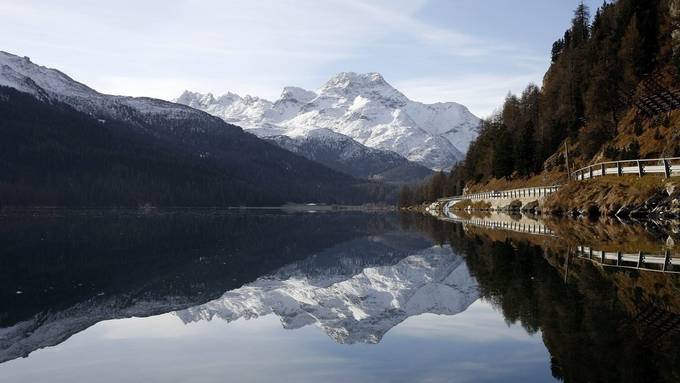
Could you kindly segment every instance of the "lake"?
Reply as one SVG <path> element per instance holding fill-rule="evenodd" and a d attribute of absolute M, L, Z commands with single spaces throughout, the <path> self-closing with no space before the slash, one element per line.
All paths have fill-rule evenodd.
<path fill-rule="evenodd" d="M 0 382 L 171 382 L 364 382 L 649 382 L 680 381 L 680 268 L 674 258 L 680 236 L 677 225 L 610 221 L 546 220 L 506 215 L 454 216 L 444 220 L 420 215 L 385 212 L 316 212 L 269 210 L 4 210 L 0 216 Z"/>

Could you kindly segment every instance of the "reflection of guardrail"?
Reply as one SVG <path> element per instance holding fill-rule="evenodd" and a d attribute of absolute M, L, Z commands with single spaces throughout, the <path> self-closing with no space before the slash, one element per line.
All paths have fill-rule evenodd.
<path fill-rule="evenodd" d="M 439 202 L 470 200 L 502 199 L 509 199 L 529 197 L 541 197 L 555 192 L 560 189 L 560 185 L 555 185 L 551 186 L 546 186 L 532 187 L 499 191 L 483 192 L 443 198 L 438 199 Z"/>
<path fill-rule="evenodd" d="M 620 176 L 630 174 L 641 176 L 648 174 L 662 174 L 667 178 L 673 176 L 680 176 L 680 157 L 674 157 L 672 158 L 642 159 L 604 162 L 591 165 L 577 170 L 571 173 L 572 180 L 583 180 L 606 175 L 615 175 Z"/>
<path fill-rule="evenodd" d="M 481 219 L 465 219 L 457 217 L 454 218 L 449 216 L 447 217 L 440 217 L 441 220 L 460 223 L 464 225 L 469 225 L 488 229 L 512 231 L 531 234 L 555 236 L 554 232 L 544 225 L 538 222 L 527 223 L 525 222 L 517 222 L 513 221 L 509 222 L 497 221 L 492 221 Z"/>
<path fill-rule="evenodd" d="M 577 246 L 576 251 L 579 258 L 586 259 L 605 267 L 611 267 L 680 274 L 680 257 L 674 259 L 669 250 L 661 254 L 654 254 L 641 252 L 633 253 L 629 253 L 617 251 L 606 251 L 596 250 L 591 247 L 585 246 Z M 518 221 L 504 222 L 506 221 L 494 221 L 478 218 L 466 219 L 458 217 L 454 215 L 448 215 L 445 217 L 440 217 L 441 220 L 452 222 L 460 223 L 466 226 L 471 226 L 496 230 L 501 230 L 555 237 L 557 237 L 553 231 L 539 222 L 532 222 L 530 223 Z"/>
<path fill-rule="evenodd" d="M 664 272 L 680 273 L 680 258 L 674 259 L 668 250 L 663 254 L 652 254 L 640 252 L 636 253 L 611 252 L 595 250 L 586 246 L 580 246 L 576 248 L 580 258 L 584 258 L 600 264 L 606 267 L 613 267 Z"/>

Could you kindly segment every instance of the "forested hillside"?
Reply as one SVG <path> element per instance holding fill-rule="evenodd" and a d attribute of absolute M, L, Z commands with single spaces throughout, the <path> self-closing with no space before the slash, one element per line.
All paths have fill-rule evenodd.
<path fill-rule="evenodd" d="M 0 88 L 0 206 L 121 206 L 132 207 L 145 205 L 160 206 L 269 206 L 292 202 L 360 203 L 384 200 L 382 186 L 353 178 L 297 156 L 242 131 L 215 118 L 216 128 L 202 133 L 196 129 L 196 122 L 180 121 L 166 130 L 166 120 L 139 126 L 125 121 L 112 119 L 102 120 L 78 111 L 63 103 L 40 101 L 33 96 L 7 87 Z"/>
<path fill-rule="evenodd" d="M 520 95 L 509 94 L 497 113 L 484 121 L 478 139 L 473 142 L 464 160 L 448 172 L 436 173 L 427 183 L 402 189 L 400 205 L 410 205 L 430 201 L 443 196 L 458 195 L 466 188 L 476 190 L 502 185 L 519 185 L 540 175 L 542 182 L 566 182 L 566 170 L 564 152 L 568 149 L 572 168 L 608 159 L 653 158 L 664 156 L 680 156 L 680 98 L 678 74 L 680 67 L 680 2 L 676 0 L 620 0 L 614 3 L 606 2 L 592 14 L 586 5 L 581 4 L 574 12 L 571 27 L 552 45 L 551 54 L 552 63 L 544 76 L 542 85 L 529 84 Z"/>

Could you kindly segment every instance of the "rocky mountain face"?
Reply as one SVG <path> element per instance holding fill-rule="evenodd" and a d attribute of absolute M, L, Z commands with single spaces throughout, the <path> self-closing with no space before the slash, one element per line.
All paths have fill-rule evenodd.
<path fill-rule="evenodd" d="M 265 137 L 265 139 L 285 149 L 327 166 L 333 169 L 359 178 L 394 183 L 410 183 L 420 181 L 432 174 L 432 170 L 414 162 L 409 161 L 396 153 L 391 151 L 371 148 L 361 144 L 347 136 L 332 131 L 326 128 L 309 130 L 305 136 L 291 137 L 284 135 Z"/>
<path fill-rule="evenodd" d="M 274 102 L 251 96 L 240 97 L 231 92 L 216 98 L 211 94 L 203 94 L 186 91 L 175 101 L 199 109 L 219 117 L 230 123 L 236 124 L 261 137 L 278 136 L 284 135 L 292 138 L 305 137 L 318 128 L 325 128 L 346 136 L 367 147 L 392 151 L 408 159 L 431 169 L 446 169 L 462 159 L 469 145 L 477 137 L 480 120 L 462 105 L 453 102 L 428 104 L 412 101 L 385 81 L 379 73 L 339 73 L 315 92 L 295 87 L 284 88 L 280 98 Z"/>

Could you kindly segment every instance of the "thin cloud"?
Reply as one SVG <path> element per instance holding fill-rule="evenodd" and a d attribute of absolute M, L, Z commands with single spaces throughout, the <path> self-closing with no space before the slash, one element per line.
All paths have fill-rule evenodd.
<path fill-rule="evenodd" d="M 542 71 L 514 75 L 479 73 L 439 78 L 433 77 L 426 77 L 394 82 L 394 85 L 410 98 L 423 102 L 453 101 L 465 104 L 475 115 L 482 117 L 487 117 L 503 102 L 508 92 L 519 94 L 529 83 L 541 84 Z"/>
<path fill-rule="evenodd" d="M 516 91 L 526 79 L 537 81 L 536 73 L 545 69 L 545 57 L 529 49 L 506 41 L 483 38 L 453 26 L 443 28 L 418 15 L 429 4 L 429 0 L 333 0 L 321 2 L 314 0 L 230 0 L 183 0 L 169 4 L 164 1 L 139 1 L 95 2 L 80 0 L 27 0 L 0 4 L 3 21 L 0 25 L 0 42 L 4 50 L 32 57 L 35 62 L 57 68 L 103 92 L 120 94 L 143 95 L 172 99 L 185 88 L 218 93 L 229 91 L 276 99 L 284 86 L 293 85 L 315 89 L 334 71 L 379 71 L 411 97 L 425 101 L 457 101 L 467 105 L 477 114 L 485 115 L 508 90 Z M 492 84 L 474 84 L 478 79 Z"/>

